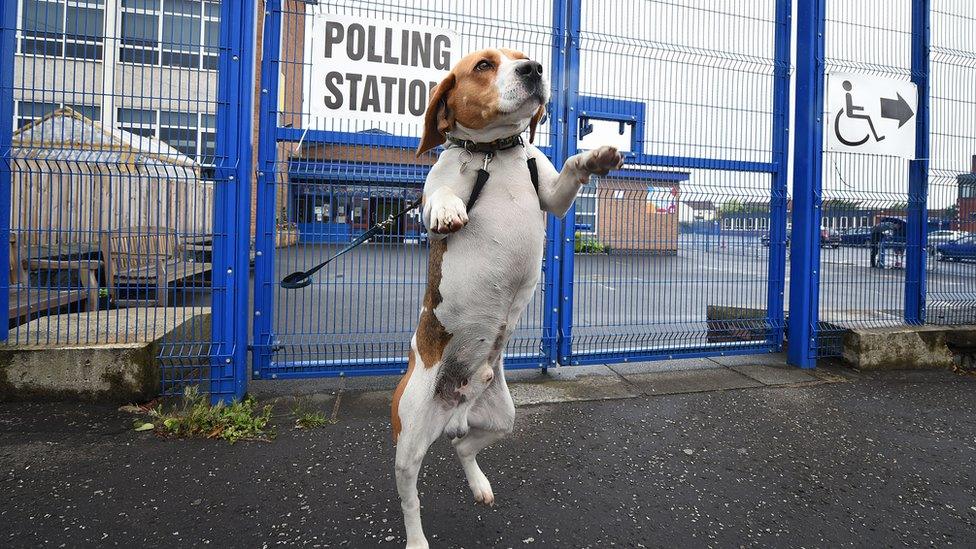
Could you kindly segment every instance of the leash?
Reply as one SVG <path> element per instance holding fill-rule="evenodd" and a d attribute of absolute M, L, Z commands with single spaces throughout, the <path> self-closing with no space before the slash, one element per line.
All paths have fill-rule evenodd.
<path fill-rule="evenodd" d="M 293 272 L 282 279 L 279 284 L 281 288 L 288 290 L 299 289 L 310 285 L 314 274 L 338 258 L 363 244 L 377 234 L 389 227 L 409 212 L 419 207 L 422 202 L 422 198 L 411 203 L 407 207 L 377 223 L 338 252 L 309 270 Z M 521 137 L 517 135 L 487 143 L 478 143 L 458 139 L 448 136 L 448 140 L 456 147 L 463 147 L 469 158 L 461 161 L 461 171 L 469 161 L 472 152 L 484 153 L 485 157 L 482 167 L 478 170 L 474 186 L 466 206 L 468 213 L 473 209 L 489 178 L 490 174 L 487 169 L 497 151 L 504 150 L 523 144 Z M 527 158 L 526 162 L 530 173 L 530 180 L 538 196 L 539 180 L 536 158 Z"/>

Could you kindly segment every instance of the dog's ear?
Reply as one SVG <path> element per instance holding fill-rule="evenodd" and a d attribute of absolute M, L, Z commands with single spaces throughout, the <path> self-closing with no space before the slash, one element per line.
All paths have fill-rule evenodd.
<path fill-rule="evenodd" d="M 540 121 L 544 115 L 546 111 L 546 105 L 541 105 L 537 111 L 532 117 L 530 121 L 529 128 L 530 135 L 529 140 L 533 144 L 536 133 L 537 127 Z"/>
<path fill-rule="evenodd" d="M 447 104 L 448 94 L 454 87 L 456 82 L 456 75 L 452 72 L 437 85 L 431 95 L 425 114 L 423 134 L 416 153 L 418 157 L 425 152 L 445 142 L 445 134 L 454 127 L 455 119 Z"/>

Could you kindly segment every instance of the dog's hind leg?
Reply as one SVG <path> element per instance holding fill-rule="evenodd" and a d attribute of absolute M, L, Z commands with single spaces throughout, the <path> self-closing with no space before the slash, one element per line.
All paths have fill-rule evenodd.
<path fill-rule="evenodd" d="M 487 446 L 501 439 L 513 430 L 515 411 L 514 404 L 505 380 L 503 370 L 499 365 L 498 372 L 493 382 L 485 391 L 468 412 L 467 417 L 469 428 L 466 436 L 452 440 L 476 502 L 491 505 L 495 502 L 491 485 L 476 461 L 477 454 Z"/>
<path fill-rule="evenodd" d="M 424 458 L 431 444 L 441 435 L 450 416 L 448 410 L 434 397 L 433 390 L 435 381 L 434 370 L 424 368 L 417 356 L 417 363 L 409 377 L 402 382 L 402 393 L 395 397 L 394 415 L 399 422 L 399 431 L 395 429 L 396 437 L 395 475 L 404 521 L 408 549 L 423 549 L 429 547 L 422 528 L 417 481 Z M 411 362 L 416 354 L 411 349 Z"/>

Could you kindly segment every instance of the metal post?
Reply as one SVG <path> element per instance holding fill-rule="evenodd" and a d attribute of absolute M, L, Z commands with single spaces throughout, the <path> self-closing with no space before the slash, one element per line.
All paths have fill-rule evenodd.
<path fill-rule="evenodd" d="M 909 324 L 924 324 L 926 303 L 926 277 L 928 214 L 927 210 L 930 124 L 929 116 L 930 0 L 912 0 L 912 81 L 916 84 L 918 93 L 918 105 L 916 117 L 916 142 L 915 159 L 909 163 L 909 180 L 906 237 L 905 311 L 905 321 Z"/>
<path fill-rule="evenodd" d="M 11 159 L 12 135 L 14 120 L 14 70 L 16 45 L 17 11 L 17 2 L 7 1 L 0 4 L 0 243 L 0 265 L 9 265 L 9 251 L 11 192 Z M 9 267 L 0 268 L 0 310 L 9 310 Z M 8 337 L 8 323 L 5 319 L 0 330 L 0 341 L 6 341 Z"/>
<path fill-rule="evenodd" d="M 256 248 L 254 294 L 255 310 L 263 312 L 253 318 L 253 377 L 258 380 L 270 364 L 271 359 L 273 304 L 274 294 L 275 218 L 277 210 L 275 193 L 277 152 L 276 130 L 278 125 L 278 107 L 280 60 L 279 56 L 281 32 L 281 0 L 267 0 L 264 13 L 264 26 L 261 64 L 260 113 L 260 125 L 258 143 L 258 175 L 255 244 Z"/>
<path fill-rule="evenodd" d="M 217 125 L 217 185 L 215 191 L 212 310 L 212 338 L 216 349 L 211 354 L 211 399 L 213 403 L 242 398 L 246 391 L 247 375 L 247 327 L 250 239 L 250 201 L 252 176 L 253 88 L 255 39 L 254 32 L 256 0 L 224 0 L 221 5 L 221 52 L 219 66 Z"/>
<path fill-rule="evenodd" d="M 815 367 L 819 295 L 819 234 L 821 211 L 822 160 L 823 146 L 825 0 L 807 0 L 797 5 L 797 70 L 795 110 L 796 126 L 794 140 L 793 199 L 790 275 L 790 307 L 788 337 L 788 363 L 804 368 Z"/>
<path fill-rule="evenodd" d="M 577 152 L 577 141 L 580 49 L 581 10 L 581 0 L 565 0 L 566 15 L 564 32 L 566 33 L 563 74 L 563 110 L 559 113 L 563 121 L 562 128 L 560 153 L 555 158 L 557 169 L 561 169 L 564 162 Z M 560 250 L 559 277 L 559 327 L 558 354 L 560 363 L 566 365 L 570 364 L 572 351 L 572 342 L 574 271 L 575 219 L 576 207 L 574 203 L 560 224 L 559 237 Z"/>
<path fill-rule="evenodd" d="M 767 322 L 770 328 L 769 343 L 777 351 L 782 349 L 784 333 L 784 300 L 786 257 L 786 234 L 787 218 L 789 129 L 791 41 L 792 27 L 792 0 L 776 0 L 776 18 L 772 158 L 777 171 L 772 175 L 770 209 L 770 244 L 768 262 Z"/>

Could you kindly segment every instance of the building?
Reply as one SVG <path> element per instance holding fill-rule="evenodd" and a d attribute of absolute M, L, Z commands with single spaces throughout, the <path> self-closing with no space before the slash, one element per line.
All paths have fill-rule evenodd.
<path fill-rule="evenodd" d="M 972 158 L 972 166 L 970 174 L 962 174 L 957 177 L 958 189 L 958 197 L 957 201 L 958 213 L 958 220 L 956 229 L 972 232 L 976 232 L 976 154 Z"/>
<path fill-rule="evenodd" d="M 118 128 L 137 135 L 157 138 L 202 165 L 204 178 L 213 172 L 215 149 L 217 78 L 217 62 L 219 53 L 220 3 L 206 0 L 12 0 L 17 2 L 20 26 L 15 63 L 15 129 L 42 118 L 59 108 L 68 107 L 107 128 Z"/>

